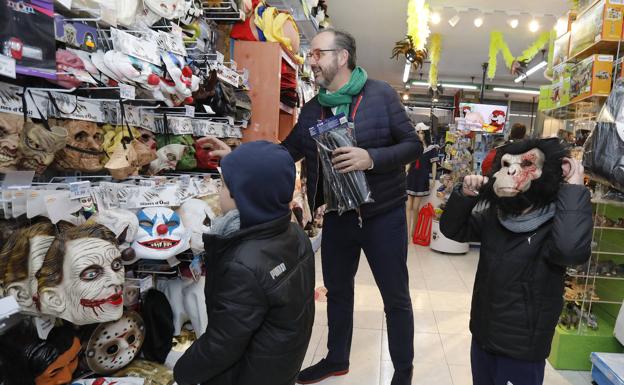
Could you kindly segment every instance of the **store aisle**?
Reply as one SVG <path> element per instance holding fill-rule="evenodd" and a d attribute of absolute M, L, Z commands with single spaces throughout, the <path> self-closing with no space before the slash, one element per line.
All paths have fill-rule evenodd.
<path fill-rule="evenodd" d="M 429 248 L 410 246 L 408 260 L 411 292 L 415 321 L 415 356 L 413 385 L 471 385 L 469 354 L 470 338 L 468 327 L 471 294 L 479 251 L 473 250 L 465 256 L 450 256 L 434 253 Z M 334 378 L 324 381 L 321 385 L 389 385 L 393 372 L 387 345 L 387 336 L 382 299 L 363 255 L 356 279 L 354 330 L 350 372 L 347 376 Z M 327 330 L 326 303 L 316 302 L 316 317 L 311 341 L 304 363 L 304 368 L 318 361 L 326 355 Z M 544 385 L 591 385 L 589 372 L 557 371 L 547 364 Z M 317 287 L 322 286 L 320 257 L 317 253 L 316 263 Z"/>

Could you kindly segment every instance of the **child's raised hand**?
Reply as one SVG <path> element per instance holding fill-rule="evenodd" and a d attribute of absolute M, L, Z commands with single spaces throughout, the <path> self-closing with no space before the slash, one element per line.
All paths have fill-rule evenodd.
<path fill-rule="evenodd" d="M 475 197 L 479 194 L 478 190 L 489 181 L 488 177 L 479 175 L 469 175 L 464 177 L 462 185 L 462 191 L 465 196 Z"/>

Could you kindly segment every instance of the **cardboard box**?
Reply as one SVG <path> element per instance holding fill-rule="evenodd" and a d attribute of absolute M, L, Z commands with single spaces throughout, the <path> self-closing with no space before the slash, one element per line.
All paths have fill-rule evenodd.
<path fill-rule="evenodd" d="M 573 57 L 585 50 L 599 41 L 620 41 L 623 29 L 623 21 L 624 5 L 621 0 L 601 0 L 596 3 L 587 9 L 578 16 L 577 20 L 572 23 L 570 42 L 569 57 Z"/>
<path fill-rule="evenodd" d="M 593 55 L 580 62 L 573 67 L 570 76 L 570 96 L 572 103 L 590 96 L 608 96 L 611 90 L 612 79 L 611 76 L 613 69 L 613 56 L 609 55 Z"/>
<path fill-rule="evenodd" d="M 553 58 L 553 67 L 556 67 L 564 63 L 568 60 L 569 55 L 570 41 L 570 32 L 564 34 L 560 37 L 556 39 L 554 43 Z"/>
<path fill-rule="evenodd" d="M 545 85 L 540 87 L 540 92 L 538 106 L 538 110 L 542 111 L 549 110 L 554 108 L 551 97 L 552 95 L 553 85 Z"/>

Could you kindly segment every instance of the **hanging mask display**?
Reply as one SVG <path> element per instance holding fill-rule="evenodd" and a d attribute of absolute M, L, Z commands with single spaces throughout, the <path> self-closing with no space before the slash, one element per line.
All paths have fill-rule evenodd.
<path fill-rule="evenodd" d="M 181 205 L 179 210 L 180 216 L 186 228 L 190 230 L 191 232 L 190 246 L 194 253 L 204 251 L 203 235 L 210 232 L 212 221 L 217 217 L 207 202 L 199 199 L 190 199 Z"/>
<path fill-rule="evenodd" d="M 139 167 L 137 160 L 137 155 L 132 144 L 118 143 L 110 157 L 109 161 L 104 165 L 114 179 L 122 180 L 127 178 L 132 175 L 136 175 L 138 173 Z"/>
<path fill-rule="evenodd" d="M 143 209 L 136 214 L 139 222 L 139 229 L 135 240 L 132 245 L 137 257 L 144 259 L 166 260 L 179 254 L 189 248 L 189 236 L 185 227 L 177 213 L 170 209 L 165 207 L 152 207 Z"/>
<path fill-rule="evenodd" d="M 122 259 L 125 264 L 135 260 L 135 255 L 134 250 L 130 247 L 137 235 L 139 227 L 138 219 L 135 213 L 131 211 L 123 209 L 115 209 L 101 210 L 90 219 L 90 221 L 100 224 L 106 227 L 114 233 L 117 239 L 118 244 L 121 251 Z"/>
<path fill-rule="evenodd" d="M 182 156 L 176 166 L 176 170 L 184 171 L 185 170 L 192 170 L 197 168 L 197 161 L 195 157 L 195 151 L 194 142 L 191 135 L 170 135 L 165 134 L 161 135 L 157 135 L 156 139 L 159 148 L 165 147 L 171 144 L 179 144 L 185 146 L 185 150 Z"/>
<path fill-rule="evenodd" d="M 53 328 L 46 340 L 38 340 L 24 347 L 28 367 L 34 369 L 32 374 L 35 376 L 35 385 L 50 385 L 69 384 L 78 365 L 78 356 L 81 349 L 81 345 L 79 340 L 68 326 Z"/>
<path fill-rule="evenodd" d="M 73 170 L 85 172 L 94 172 L 102 169 L 101 161 L 105 154 L 102 147 L 104 138 L 103 130 L 93 122 L 73 120 L 66 120 L 64 126 L 68 132 L 66 145 L 63 150 L 58 151 L 55 157 L 55 164 L 58 169 L 63 170 Z"/>
<path fill-rule="evenodd" d="M 124 280 L 124 270 L 114 234 L 104 226 L 97 224 L 74 227 L 65 231 L 56 237 L 46 255 L 42 267 L 36 275 L 38 282 L 38 292 L 42 313 L 58 317 L 79 325 L 117 320 L 121 317 L 123 309 L 122 287 Z"/>
<path fill-rule="evenodd" d="M 12 295 L 20 306 L 21 311 L 30 314 L 37 314 L 36 301 L 36 290 L 32 291 L 33 287 L 36 289 L 36 284 L 32 284 L 36 273 L 41 266 L 44 257 L 55 235 L 54 226 L 50 223 L 40 223 L 29 227 L 17 230 L 7 241 L 0 252 L 0 280 L 2 280 L 6 295 Z"/>
<path fill-rule="evenodd" d="M 55 153 L 65 147 L 67 140 L 67 131 L 64 127 L 56 126 L 51 126 L 49 131 L 43 125 L 28 121 L 24 123 L 23 131 L 18 146 L 18 150 L 20 158 L 19 163 L 21 169 L 29 170 L 33 170 L 38 174 L 42 174 L 54 159 Z"/>
<path fill-rule="evenodd" d="M 150 164 L 149 170 L 150 174 L 154 175 L 162 171 L 169 170 L 175 170 L 178 163 L 183 156 L 187 148 L 186 146 L 179 144 L 170 144 L 163 147 L 159 148 L 156 154 L 157 158 L 153 161 Z"/>
<path fill-rule="evenodd" d="M 120 319 L 116 321 L 100 324 L 94 331 L 89 339 L 85 349 L 85 355 L 87 364 L 90 369 L 97 374 L 110 374 L 123 368 L 129 364 L 136 357 L 142 346 L 145 336 L 145 328 L 144 323 L 139 314 L 133 311 L 126 311 Z"/>
<path fill-rule="evenodd" d="M 180 277 L 172 279 L 164 279 L 158 280 L 157 284 L 158 290 L 164 293 L 171 306 L 173 312 L 174 332 L 174 336 L 180 336 L 183 324 L 187 321 L 191 321 L 197 339 L 205 332 L 208 322 L 204 291 L 205 281 L 205 277 L 201 276 L 196 282 L 193 278 Z"/>
<path fill-rule="evenodd" d="M 219 165 L 219 158 L 209 155 L 212 150 L 211 148 L 205 148 L 200 144 L 198 142 L 194 142 L 195 154 L 197 162 L 197 168 L 201 169 L 212 170 L 216 170 Z"/>
<path fill-rule="evenodd" d="M 0 113 L 0 172 L 6 172 L 14 169 L 18 162 L 18 146 L 20 133 L 24 124 L 21 116 L 4 113 Z"/>

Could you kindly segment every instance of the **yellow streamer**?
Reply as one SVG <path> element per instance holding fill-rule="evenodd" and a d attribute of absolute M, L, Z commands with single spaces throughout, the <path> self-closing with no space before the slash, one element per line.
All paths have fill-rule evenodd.
<path fill-rule="evenodd" d="M 428 4 L 423 0 L 409 0 L 407 14 L 407 24 L 408 26 L 407 35 L 411 37 L 415 50 L 421 50 L 425 48 L 427 40 L 430 34 L 429 24 L 430 9 Z"/>
<path fill-rule="evenodd" d="M 440 60 L 441 52 L 441 35 L 438 33 L 431 35 L 431 38 L 429 48 L 429 53 L 431 61 L 429 72 L 429 83 L 432 88 L 436 89 L 438 82 L 438 65 Z"/>
<path fill-rule="evenodd" d="M 515 58 L 512 54 L 506 42 L 502 33 L 497 31 L 491 31 L 490 41 L 488 71 L 488 78 L 492 80 L 495 76 L 497 68 L 497 56 L 499 52 L 502 52 L 506 67 L 510 69 L 514 61 L 529 61 L 533 59 L 546 44 L 550 42 L 551 35 L 550 31 L 545 32 L 540 35 L 535 42 L 530 45 L 519 57 Z"/>

